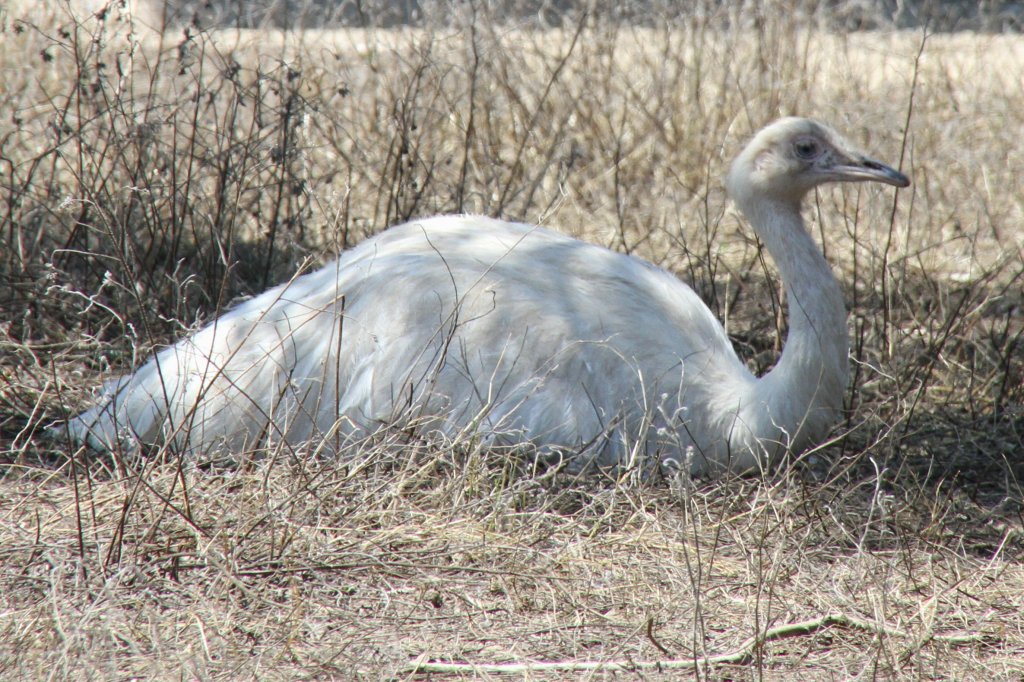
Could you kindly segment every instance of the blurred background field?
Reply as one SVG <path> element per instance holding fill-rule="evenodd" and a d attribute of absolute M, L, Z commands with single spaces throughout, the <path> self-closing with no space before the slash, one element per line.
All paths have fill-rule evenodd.
<path fill-rule="evenodd" d="M 673 3 L 277 3 L 266 13 L 254 3 L 144 5 L 53 2 L 0 6 L 0 586 L 0 676 L 13 678 L 342 679 L 427 675 L 430 661 L 470 664 L 478 677 L 502 674 L 486 665 L 562 662 L 564 669 L 511 672 L 534 680 L 596 675 L 673 680 L 679 671 L 629 668 L 656 660 L 692 663 L 690 674 L 717 678 L 1018 678 L 1024 674 L 1022 492 L 1024 468 L 1024 45 L 1017 4 L 764 1 Z M 343 249 L 396 222 L 437 213 L 470 212 L 534 222 L 650 259 L 691 283 L 723 320 L 745 360 L 759 372 L 772 365 L 785 324 L 775 272 L 724 196 L 720 179 L 728 162 L 755 129 L 781 115 L 809 115 L 830 123 L 876 157 L 904 169 L 915 184 L 897 195 L 864 185 L 818 192 L 805 217 L 846 287 L 854 366 L 846 419 L 827 444 L 767 476 L 735 480 L 647 482 L 537 474 L 522 459 L 468 442 L 387 438 L 339 463 L 284 450 L 257 453 L 232 468 L 177 458 L 96 457 L 40 437 L 43 427 L 86 405 L 97 387 L 243 297 L 327 261 Z M 817 618 L 820 628 L 777 629 Z"/>

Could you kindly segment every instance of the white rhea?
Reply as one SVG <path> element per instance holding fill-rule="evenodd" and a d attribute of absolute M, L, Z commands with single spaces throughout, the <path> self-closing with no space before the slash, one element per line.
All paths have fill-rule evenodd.
<path fill-rule="evenodd" d="M 107 384 L 102 402 L 67 424 L 71 438 L 100 449 L 135 448 L 142 444 L 168 444 L 189 452 L 305 443 L 350 442 L 393 423 L 448 436 L 482 433 L 494 442 L 535 444 L 541 454 L 567 456 L 570 467 L 683 464 L 693 473 L 760 469 L 781 454 L 819 443 L 839 417 L 847 380 L 848 335 L 841 286 L 801 220 L 801 200 L 813 187 L 832 181 L 875 181 L 899 187 L 910 185 L 905 175 L 852 150 L 828 126 L 809 120 L 786 117 L 761 130 L 732 163 L 726 187 L 776 263 L 785 286 L 790 328 L 780 360 L 768 374 L 756 378 L 736 355 L 723 328 L 699 297 L 671 274 L 648 263 L 535 226 L 473 216 L 428 218 L 393 227 L 343 253 L 334 263 L 269 290 L 227 312 L 191 336 L 158 353 L 132 375 Z"/>

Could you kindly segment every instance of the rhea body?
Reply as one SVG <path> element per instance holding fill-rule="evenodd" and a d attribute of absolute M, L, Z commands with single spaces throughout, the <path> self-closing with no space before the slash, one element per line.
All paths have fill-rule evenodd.
<path fill-rule="evenodd" d="M 780 454 L 820 442 L 839 417 L 847 378 L 848 339 L 842 289 L 801 219 L 801 201 L 813 187 L 832 181 L 875 181 L 904 188 L 910 181 L 902 174 L 855 151 L 827 126 L 807 119 L 786 118 L 761 130 L 731 164 L 726 187 L 775 262 L 786 289 L 790 327 L 781 358 L 768 374 L 756 378 L 735 353 L 721 324 L 695 293 L 673 275 L 646 262 L 535 226 L 472 216 L 435 217 L 395 226 L 343 253 L 334 263 L 274 288 L 239 305 L 189 337 L 161 351 L 131 375 L 109 383 L 98 405 L 69 421 L 72 438 L 105 450 L 168 442 L 187 451 L 351 441 L 395 422 L 453 437 L 474 432 L 501 442 L 520 442 L 569 457 L 570 466 L 661 466 L 672 461 L 694 473 L 759 469 Z"/>

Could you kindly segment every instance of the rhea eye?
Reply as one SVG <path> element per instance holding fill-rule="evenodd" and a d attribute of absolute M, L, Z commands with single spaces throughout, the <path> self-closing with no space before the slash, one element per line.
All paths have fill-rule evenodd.
<path fill-rule="evenodd" d="M 819 149 L 817 142 L 811 139 L 802 139 L 795 142 L 793 147 L 796 156 L 801 159 L 808 160 L 812 159 L 818 155 Z"/>

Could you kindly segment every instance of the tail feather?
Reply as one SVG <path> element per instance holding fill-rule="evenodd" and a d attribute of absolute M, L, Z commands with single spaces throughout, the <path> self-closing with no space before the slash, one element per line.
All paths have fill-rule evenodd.
<path fill-rule="evenodd" d="M 320 366 L 333 359 L 331 339 L 308 327 L 283 343 L 281 330 L 271 321 L 250 322 L 236 319 L 206 328 L 155 355 L 132 375 L 107 383 L 96 406 L 69 420 L 66 427 L 71 439 L 102 451 L 136 449 L 141 445 L 173 443 L 177 449 L 188 451 L 207 450 L 221 446 L 237 450 L 284 439 L 294 443 L 309 437 L 319 428 L 336 420 L 335 403 L 324 399 L 325 391 L 334 391 L 338 379 Z M 298 353 L 297 346 L 307 350 Z"/>
<path fill-rule="evenodd" d="M 109 451 L 128 449 L 136 449 L 139 445 L 156 442 L 160 424 L 165 420 L 167 411 L 160 408 L 167 403 L 156 396 L 163 393 L 150 376 L 153 370 L 148 364 L 133 375 L 123 377 L 106 383 L 95 406 L 70 419 L 64 427 L 57 429 L 58 433 L 65 433 L 74 442 L 82 443 L 96 450 Z"/>

